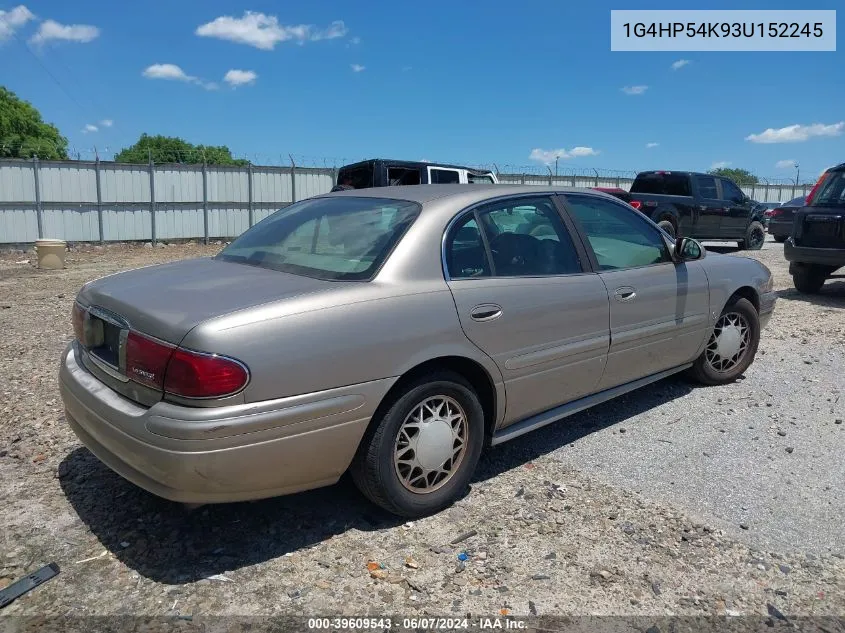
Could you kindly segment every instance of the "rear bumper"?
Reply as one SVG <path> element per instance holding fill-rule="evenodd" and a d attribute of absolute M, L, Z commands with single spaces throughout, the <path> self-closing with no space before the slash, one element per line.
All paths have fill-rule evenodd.
<path fill-rule="evenodd" d="M 787 237 L 791 234 L 793 223 L 791 220 L 779 220 L 772 218 L 768 224 L 768 231 L 770 235 Z"/>
<path fill-rule="evenodd" d="M 837 268 L 845 266 L 845 244 L 840 248 L 817 248 L 796 246 L 792 237 L 789 237 L 784 244 L 784 255 L 787 261 L 799 263 L 818 264 Z"/>
<path fill-rule="evenodd" d="M 174 501 L 188 503 L 219 503 L 271 497 L 332 484 L 347 469 L 378 403 L 395 380 L 386 379 L 353 386 L 265 402 L 216 408 L 191 408 L 161 402 L 147 409 L 112 391 L 79 364 L 73 344 L 62 357 L 59 381 L 68 424 L 91 452 L 116 473 L 149 492 Z"/>

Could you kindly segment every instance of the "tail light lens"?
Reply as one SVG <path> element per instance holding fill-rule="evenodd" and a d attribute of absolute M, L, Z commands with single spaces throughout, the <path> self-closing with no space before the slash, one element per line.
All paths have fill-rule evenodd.
<path fill-rule="evenodd" d="M 74 302 L 72 310 L 72 322 L 74 334 L 77 341 L 84 344 L 84 326 L 85 310 L 78 303 Z"/>
<path fill-rule="evenodd" d="M 130 331 L 127 338 L 125 347 L 126 367 L 126 374 L 132 380 L 146 386 L 159 390 L 163 389 L 167 367 L 175 347 L 170 345 Z"/>
<path fill-rule="evenodd" d="M 817 181 L 806 198 L 804 205 L 806 206 L 810 206 L 813 199 L 821 185 L 827 175 L 825 171 Z"/>
<path fill-rule="evenodd" d="M 771 210 L 767 213 L 769 213 L 770 217 L 774 218 L 775 217 L 779 217 L 785 215 L 785 210 L 780 208 L 776 208 Z"/>
<path fill-rule="evenodd" d="M 642 206 L 642 202 L 634 200 L 630 202 L 630 206 L 631 206 L 635 209 L 639 210 Z"/>
<path fill-rule="evenodd" d="M 217 355 L 200 354 L 179 348 L 173 352 L 167 369 L 164 388 L 168 393 L 189 398 L 218 398 L 236 393 L 246 386 L 249 376 L 246 367 L 238 361 Z"/>

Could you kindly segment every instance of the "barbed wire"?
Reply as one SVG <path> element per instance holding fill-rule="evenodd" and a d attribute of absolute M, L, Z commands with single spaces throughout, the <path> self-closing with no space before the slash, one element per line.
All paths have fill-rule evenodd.
<path fill-rule="evenodd" d="M 503 175 L 563 179 L 568 178 L 629 181 L 635 178 L 638 170 L 624 170 L 575 166 L 532 165 L 502 164 L 461 160 L 427 159 L 407 157 L 407 160 L 418 160 L 422 162 L 461 165 L 471 168 L 487 170 Z M 256 167 L 294 167 L 335 170 L 345 165 L 374 158 L 370 156 L 330 157 L 280 152 L 276 154 L 264 152 L 250 153 L 232 152 L 233 166 L 251 164 Z M 195 165 L 208 164 L 225 164 L 213 160 L 215 156 L 221 157 L 217 148 L 207 148 L 208 153 L 200 149 L 187 151 L 179 150 L 149 150 L 143 163 Z M 48 160 L 54 159 L 38 157 L 38 151 L 44 154 L 62 155 L 58 147 L 44 141 L 32 143 L 12 143 L 0 141 L 0 159 L 13 160 L 24 151 L 26 157 L 17 160 L 28 160 L 31 156 Z M 112 162 L 121 150 L 109 146 L 97 147 L 68 146 L 64 148 L 69 161 L 95 162 Z M 793 178 L 783 177 L 767 177 L 756 175 L 757 181 L 736 182 L 742 186 L 763 185 L 812 186 L 817 179 L 797 181 Z"/>

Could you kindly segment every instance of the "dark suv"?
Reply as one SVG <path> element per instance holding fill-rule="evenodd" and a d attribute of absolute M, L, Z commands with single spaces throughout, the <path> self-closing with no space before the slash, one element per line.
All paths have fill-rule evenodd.
<path fill-rule="evenodd" d="M 791 234 L 784 244 L 784 256 L 790 263 L 790 270 L 796 289 L 803 293 L 817 293 L 828 278 L 844 278 L 845 275 L 833 275 L 835 271 L 845 266 L 845 162 L 826 171 L 808 195 L 804 207 L 796 211 Z"/>

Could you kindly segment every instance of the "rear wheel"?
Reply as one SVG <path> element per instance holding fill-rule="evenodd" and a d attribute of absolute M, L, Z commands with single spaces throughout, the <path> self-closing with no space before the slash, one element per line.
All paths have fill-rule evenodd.
<path fill-rule="evenodd" d="M 724 308 L 713 329 L 704 350 L 690 369 L 690 373 L 697 381 L 707 385 L 720 385 L 732 382 L 746 371 L 753 361 L 759 344 L 760 328 L 758 313 L 751 302 L 743 298 L 733 298 Z"/>
<path fill-rule="evenodd" d="M 390 512 L 405 517 L 420 517 L 436 512 L 451 504 L 468 486 L 482 450 L 484 438 L 484 413 L 478 398 L 471 386 L 457 373 L 442 371 L 420 378 L 409 384 L 373 424 L 361 444 L 351 466 L 352 478 L 361 492 L 373 502 Z"/>
<path fill-rule="evenodd" d="M 828 267 L 811 264 L 797 264 L 793 267 L 792 274 L 793 282 L 795 287 L 800 293 L 809 294 L 817 294 L 825 282 L 829 273 Z"/>
<path fill-rule="evenodd" d="M 762 248 L 765 241 L 765 230 L 761 223 L 757 221 L 752 221 L 747 228 L 745 238 L 739 242 L 740 248 L 744 250 L 759 250 Z"/>
<path fill-rule="evenodd" d="M 672 220 L 668 217 L 664 217 L 659 220 L 657 224 L 662 229 L 667 233 L 673 238 L 675 238 L 677 233 L 676 228 Z"/>

